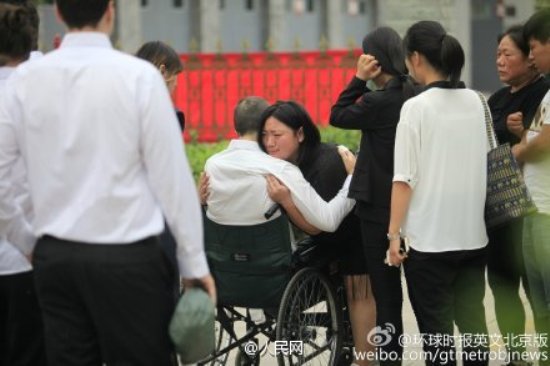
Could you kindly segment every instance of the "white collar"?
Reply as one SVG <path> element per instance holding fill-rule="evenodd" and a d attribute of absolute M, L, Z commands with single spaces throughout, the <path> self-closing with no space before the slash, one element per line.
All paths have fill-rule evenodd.
<path fill-rule="evenodd" d="M 232 149 L 249 150 L 254 151 L 263 152 L 256 141 L 247 140 L 239 139 L 234 139 L 230 141 L 230 143 L 227 149 Z"/>
<path fill-rule="evenodd" d="M 99 32 L 70 32 L 65 35 L 61 44 L 59 48 L 72 47 L 90 47 L 113 48 L 109 38 L 105 33 Z"/>

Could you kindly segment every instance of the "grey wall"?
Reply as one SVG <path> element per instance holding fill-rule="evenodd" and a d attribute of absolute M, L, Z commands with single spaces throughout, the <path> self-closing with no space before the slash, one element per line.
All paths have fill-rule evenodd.
<path fill-rule="evenodd" d="M 191 38 L 190 20 L 191 4 L 191 0 L 183 0 L 183 6 L 180 8 L 175 8 L 173 0 L 149 0 L 147 5 L 141 8 L 141 20 L 142 36 L 143 42 L 158 40 L 165 42 L 174 48 L 177 52 L 189 52 L 189 45 Z"/>
<path fill-rule="evenodd" d="M 54 5 L 40 5 L 38 8 L 40 18 L 39 41 L 39 49 L 45 52 L 49 51 L 53 49 L 53 40 L 56 34 L 59 34 L 61 37 L 65 32 L 65 27 L 57 19 L 55 14 Z"/>
<path fill-rule="evenodd" d="M 350 15 L 348 11 L 348 6 L 346 2 L 342 2 L 340 9 L 342 13 L 342 35 L 345 47 L 348 47 L 352 40 L 357 47 L 361 47 L 362 40 L 367 33 L 374 28 L 374 23 L 373 19 L 374 13 L 374 8 L 371 1 L 365 0 L 360 0 L 357 2 L 363 4 L 364 13 L 359 13 L 355 15 Z"/>
<path fill-rule="evenodd" d="M 281 50 L 291 51 L 296 49 L 295 44 L 299 40 L 299 50 L 315 50 L 319 48 L 319 42 L 322 34 L 321 27 L 321 20 L 323 17 L 321 12 L 322 4 L 321 0 L 304 0 L 305 6 L 303 13 L 299 14 L 295 13 L 293 6 L 293 0 L 286 0 L 286 24 L 279 37 L 279 44 L 277 48 Z M 312 1 L 313 5 L 313 11 L 309 12 L 307 8 L 308 1 Z"/>
<path fill-rule="evenodd" d="M 247 41 L 249 51 L 259 51 L 264 49 L 265 29 L 264 25 L 267 21 L 267 3 L 265 0 L 225 0 L 225 6 L 220 9 L 220 32 L 223 36 L 222 45 L 224 52 L 240 52 L 244 50 L 243 43 Z M 246 5 L 250 1 L 251 9 L 247 9 Z"/>
<path fill-rule="evenodd" d="M 497 17 L 496 8 L 497 0 L 471 0 L 472 22 L 471 20 L 472 38 L 472 61 L 474 65 L 472 76 L 472 83 L 471 87 L 485 92 L 492 93 L 502 86 L 498 78 L 495 62 L 497 44 L 496 39 L 498 35 L 502 30 L 502 19 Z"/>

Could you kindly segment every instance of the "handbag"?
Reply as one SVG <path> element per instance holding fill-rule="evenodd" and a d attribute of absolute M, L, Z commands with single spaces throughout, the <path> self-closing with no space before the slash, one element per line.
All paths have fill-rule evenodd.
<path fill-rule="evenodd" d="M 487 229 L 491 229 L 508 223 L 514 220 L 536 212 L 537 209 L 525 184 L 520 167 L 512 153 L 510 143 L 499 145 L 494 130 L 491 116 L 487 102 L 484 96 L 478 92 L 483 105 L 485 117 L 486 130 L 490 148 L 487 157 L 487 189 L 485 207 L 485 221 Z"/>

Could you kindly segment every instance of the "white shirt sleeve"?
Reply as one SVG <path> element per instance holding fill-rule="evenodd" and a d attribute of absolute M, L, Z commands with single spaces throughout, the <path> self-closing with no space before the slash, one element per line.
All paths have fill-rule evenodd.
<path fill-rule="evenodd" d="M 419 178 L 418 172 L 420 153 L 420 135 L 419 112 L 415 111 L 411 103 L 405 103 L 402 108 L 399 122 L 397 128 L 395 144 L 394 165 L 394 173 L 393 182 L 397 181 L 407 183 L 413 189 L 417 183 Z"/>
<path fill-rule="evenodd" d="M 6 88 L 0 95 L 0 207 L 0 232 L 23 253 L 27 255 L 31 253 L 34 247 L 36 240 L 29 223 L 25 219 L 23 212 L 15 203 L 15 198 L 12 171 L 16 162 L 22 157 L 18 145 L 16 131 L 16 119 L 18 115 L 15 110 L 16 104 L 15 97 L 13 93 L 13 89 Z"/>
<path fill-rule="evenodd" d="M 332 232 L 336 231 L 342 221 L 355 205 L 355 201 L 347 197 L 351 176 L 348 176 L 338 194 L 329 202 L 324 201 L 317 193 L 313 187 L 307 182 L 298 168 L 293 166 L 288 165 L 280 172 L 275 174 L 290 190 L 293 201 L 298 209 L 309 223 L 320 230 L 327 232 Z"/>
<path fill-rule="evenodd" d="M 184 278 L 198 278 L 207 275 L 209 271 L 204 250 L 202 216 L 197 191 L 186 156 L 174 109 L 171 104 L 167 89 L 159 73 L 144 75 L 144 82 L 140 86 L 139 105 L 143 106 L 141 117 L 141 144 L 143 159 L 151 188 L 160 203 L 167 222 L 177 242 L 177 256 L 180 274 Z"/>
<path fill-rule="evenodd" d="M 540 105 L 543 121 L 541 122 L 545 125 L 550 125 L 550 92 L 549 90 L 543 99 Z"/>

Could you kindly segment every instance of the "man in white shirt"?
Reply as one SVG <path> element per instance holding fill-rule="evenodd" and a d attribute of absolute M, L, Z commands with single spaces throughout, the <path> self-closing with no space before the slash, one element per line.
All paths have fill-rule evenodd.
<path fill-rule="evenodd" d="M 206 162 L 205 169 L 208 180 L 207 217 L 218 224 L 231 225 L 253 225 L 266 222 L 265 212 L 274 204 L 267 194 L 266 176 L 273 175 L 288 187 L 295 205 L 294 210 L 287 212 L 292 219 L 305 220 L 318 229 L 323 231 L 334 232 L 355 204 L 354 200 L 347 198 L 350 176 L 348 177 L 339 193 L 328 203 L 323 200 L 305 179 L 298 167 L 286 161 L 272 157 L 261 150 L 257 142 L 258 128 L 262 112 L 269 106 L 264 99 L 257 97 L 249 97 L 240 101 L 235 109 L 234 118 L 235 128 L 240 138 L 231 141 L 227 149 L 210 157 Z M 277 218 L 281 213 L 277 212 L 269 220 Z M 349 175 L 353 170 L 353 166 L 347 166 Z M 285 205 L 285 209 L 294 209 Z M 201 191 L 205 191 L 203 185 Z"/>
<path fill-rule="evenodd" d="M 45 352 L 42 321 L 34 284 L 34 276 L 30 262 L 8 239 L 5 234 L 0 239 L 0 366 L 16 365 L 25 366 L 37 366 L 46 365 L 46 356 Z M 38 30 L 38 15 L 35 5 L 30 1 L 0 0 L 0 32 L 3 40 L 0 44 L 0 94 L 4 90 L 7 79 L 19 64 L 27 59 L 31 50 L 36 48 L 36 41 Z M 20 208 L 26 219 L 32 215 L 29 199 L 28 190 L 25 183 L 25 171 L 22 159 L 19 159 L 12 170 L 11 178 L 14 183 L 14 191 L 16 205 Z M 9 19 L 14 19 L 14 14 L 19 14 L 19 23 L 10 22 Z"/>
<path fill-rule="evenodd" d="M 6 181 L 13 164 L 20 155 L 25 162 L 34 215 L 32 229 L 38 240 L 33 255 L 37 292 L 44 318 L 48 359 L 50 365 L 173 365 L 173 349 L 166 330 L 174 307 L 170 267 L 158 243 L 158 236 L 164 229 L 164 216 L 178 243 L 177 253 L 179 269 L 186 285 L 204 287 L 215 299 L 215 287 L 206 262 L 199 204 L 170 99 L 161 75 L 151 64 L 113 49 L 108 37 L 114 26 L 114 3 L 108 0 L 57 0 L 56 4 L 59 15 L 70 29 L 59 49 L 18 68 L 9 80 L 0 102 L 0 217 L 6 220 L 14 217 L 11 187 Z M 15 243 L 23 253 L 30 254 L 33 245 Z"/>
<path fill-rule="evenodd" d="M 538 319 L 537 326 L 537 332 L 550 334 L 550 187 L 550 91 L 543 99 L 528 131 L 525 130 L 521 143 L 514 145 L 512 150 L 517 160 L 524 163 L 524 180 L 538 209 L 537 213 L 524 218 L 523 239 L 523 248 L 526 271 L 535 315 Z M 544 9 L 534 14 L 524 26 L 524 34 L 530 45 L 530 57 L 540 72 L 545 73 L 550 73 L 550 9 Z M 539 361 L 541 365 L 550 365 L 549 359 Z M 542 351 L 549 351 L 546 346 Z"/>

